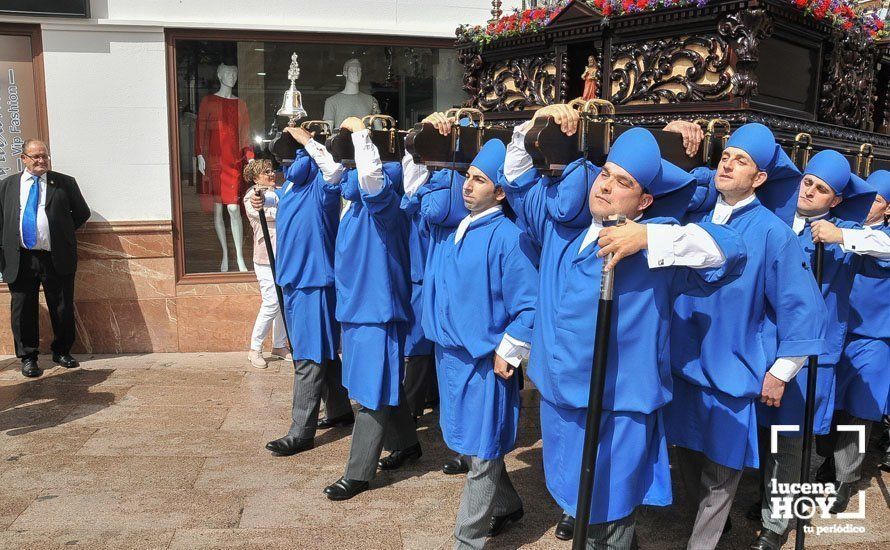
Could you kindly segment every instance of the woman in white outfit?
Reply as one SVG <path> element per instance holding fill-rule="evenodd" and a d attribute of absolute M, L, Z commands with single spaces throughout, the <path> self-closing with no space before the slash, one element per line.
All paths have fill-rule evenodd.
<path fill-rule="evenodd" d="M 243 173 L 245 181 L 254 183 L 245 193 L 243 203 L 254 234 L 253 257 L 254 269 L 261 290 L 262 302 L 253 330 L 248 358 L 253 367 L 266 368 L 267 364 L 262 352 L 263 343 L 271 328 L 273 344 L 271 355 L 280 358 L 288 358 L 287 337 L 277 298 L 274 280 L 257 210 L 251 206 L 250 198 L 254 193 L 255 188 L 273 188 L 275 184 L 275 174 L 270 160 L 261 159 L 250 161 L 245 167 Z M 273 252 L 275 248 L 275 222 L 276 208 L 272 207 L 265 210 Z"/>

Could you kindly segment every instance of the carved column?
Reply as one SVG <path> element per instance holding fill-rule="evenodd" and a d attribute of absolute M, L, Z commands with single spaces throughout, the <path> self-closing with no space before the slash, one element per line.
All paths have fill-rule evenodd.
<path fill-rule="evenodd" d="M 479 53 L 472 50 L 464 50 L 459 52 L 459 61 L 464 67 L 463 90 L 468 94 L 469 98 L 465 104 L 469 107 L 477 106 L 481 87 L 481 82 L 480 78 L 484 63 Z"/>
<path fill-rule="evenodd" d="M 758 82 L 755 70 L 759 61 L 759 43 L 772 34 L 772 19 L 763 9 L 747 9 L 725 16 L 718 24 L 718 33 L 729 43 L 736 55 L 735 73 L 732 78 L 734 93 L 736 97 L 750 98 L 758 93 Z"/>

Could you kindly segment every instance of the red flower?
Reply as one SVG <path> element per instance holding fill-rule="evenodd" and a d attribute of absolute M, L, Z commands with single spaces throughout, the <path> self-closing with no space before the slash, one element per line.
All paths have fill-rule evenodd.
<path fill-rule="evenodd" d="M 878 22 L 877 20 L 877 25 L 876 25 L 878 30 L 883 30 L 883 29 L 885 25 L 884 21 L 879 20 Z"/>
<path fill-rule="evenodd" d="M 607 16 L 611 15 L 613 12 L 613 8 L 611 3 L 606 3 L 603 7 L 603 13 L 606 17 Z"/>
<path fill-rule="evenodd" d="M 622 0 L 622 7 L 624 12 L 626 12 L 630 6 L 634 3 L 634 0 Z"/>
<path fill-rule="evenodd" d="M 853 23 L 851 21 L 847 21 L 843 23 L 843 28 L 846 30 L 848 30 L 853 27 Z"/>
<path fill-rule="evenodd" d="M 602 9 L 604 5 L 604 0 L 595 0 L 594 3 L 597 8 Z"/>
<path fill-rule="evenodd" d="M 801 8 L 805 7 L 809 0 L 794 0 L 797 7 L 800 8 Z"/>
<path fill-rule="evenodd" d="M 648 0 L 637 0 L 636 3 L 637 7 L 641 9 L 645 9 L 646 8 L 648 4 Z"/>

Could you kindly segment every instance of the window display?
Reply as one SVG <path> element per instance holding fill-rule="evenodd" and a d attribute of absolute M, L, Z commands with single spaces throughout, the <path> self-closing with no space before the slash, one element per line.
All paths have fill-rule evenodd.
<path fill-rule="evenodd" d="M 184 274 L 231 272 L 252 270 L 252 241 L 244 237 L 245 217 L 241 203 L 247 186 L 241 175 L 245 163 L 255 156 L 264 155 L 262 144 L 289 121 L 277 114 L 289 85 L 288 72 L 294 53 L 299 57 L 299 79 L 296 83 L 307 117 L 301 120 L 327 120 L 336 130 L 346 117 L 384 114 L 395 118 L 400 129 L 408 129 L 430 112 L 460 105 L 467 99 L 462 90 L 462 71 L 454 51 L 446 48 L 415 47 L 408 45 L 371 45 L 306 43 L 275 41 L 230 41 L 175 39 L 177 117 L 178 121 L 179 233 Z M 392 39 L 409 44 L 411 39 Z"/>

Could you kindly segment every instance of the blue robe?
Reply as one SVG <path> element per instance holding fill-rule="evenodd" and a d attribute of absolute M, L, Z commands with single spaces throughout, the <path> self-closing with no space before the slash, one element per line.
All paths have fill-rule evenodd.
<path fill-rule="evenodd" d="M 668 456 L 661 409 L 671 398 L 671 376 L 669 358 L 671 305 L 679 293 L 705 295 L 741 273 L 746 255 L 740 237 L 731 229 L 706 223 L 702 227 L 717 241 L 728 261 L 720 268 L 696 270 L 678 266 L 649 270 L 645 251 L 622 260 L 616 269 L 611 335 L 590 523 L 620 520 L 641 504 L 665 506 L 672 502 Z M 551 495 L 568 514 L 575 515 L 586 419 L 602 265 L 597 242 L 578 253 L 590 222 L 589 211 L 586 215 L 587 191 L 600 170 L 589 165 L 586 179 L 580 163 L 568 167 L 561 179 L 538 177 L 533 169 L 511 182 L 500 179 L 528 235 L 541 247 L 539 295 L 528 374 L 541 393 L 541 421 L 546 482 Z M 676 223 L 674 219 L 654 218 L 643 223 Z"/>
<path fill-rule="evenodd" d="M 842 409 L 859 418 L 880 422 L 881 416 L 890 414 L 890 279 L 873 277 L 865 274 L 856 274 L 850 297 L 850 313 L 847 339 L 837 370 L 837 388 L 836 409 Z M 890 234 L 890 228 L 883 226 L 873 228 Z"/>
<path fill-rule="evenodd" d="M 318 363 L 337 358 L 340 341 L 340 328 L 335 318 L 334 261 L 334 245 L 337 234 L 340 199 L 340 186 L 326 183 L 316 164 L 304 150 L 300 149 L 294 162 L 287 171 L 285 185 L 276 192 L 279 198 L 276 225 L 277 236 L 276 283 L 281 286 L 284 299 L 284 313 L 295 360 L 307 359 Z"/>
<path fill-rule="evenodd" d="M 828 318 L 824 352 L 819 356 L 815 398 L 814 433 L 820 435 L 829 433 L 835 408 L 836 381 L 835 368 L 840 359 L 846 338 L 848 320 L 850 313 L 850 297 L 856 273 L 879 277 L 890 277 L 890 262 L 881 262 L 871 257 L 846 253 L 837 245 L 826 245 L 823 263 L 822 295 L 827 306 Z M 792 425 L 803 426 L 807 383 L 807 372 L 805 367 L 786 387 L 780 407 L 769 407 L 757 402 L 758 423 L 764 427 L 775 425 Z M 797 239 L 806 258 L 814 265 L 815 246 L 812 240 L 811 227 L 808 223 Z M 857 224 L 831 219 L 827 220 L 841 228 L 860 228 Z M 799 430 L 795 433 L 800 436 L 803 431 Z M 785 432 L 786 436 L 796 432 Z"/>
<path fill-rule="evenodd" d="M 347 170 L 340 185 L 343 197 L 353 202 L 341 217 L 335 249 L 335 275 L 337 295 L 336 316 L 343 326 L 343 383 L 352 399 L 371 409 L 398 405 L 405 335 L 411 314 L 410 264 L 408 254 L 408 219 L 400 208 L 400 198 L 396 189 L 400 185 L 401 169 L 397 163 L 386 163 L 384 167 L 384 185 L 377 193 L 369 194 L 359 188 L 357 170 Z"/>
<path fill-rule="evenodd" d="M 433 351 L 433 343 L 424 336 L 422 325 L 422 290 L 424 278 L 426 258 L 429 246 L 429 231 L 419 212 L 419 202 L 406 196 L 402 198 L 401 207 L 410 220 L 408 241 L 410 264 L 411 294 L 411 316 L 408 323 L 404 352 L 404 356 L 416 356 L 431 355 Z"/>
<path fill-rule="evenodd" d="M 529 250 L 520 230 L 501 211 L 473 221 L 460 241 L 455 243 L 455 221 L 466 211 L 458 193 L 464 179 L 455 177 L 450 189 L 451 175 L 446 173 L 427 185 L 422 196 L 424 220 L 428 222 L 431 236 L 429 258 L 435 258 L 436 268 L 428 267 L 423 292 L 423 330 L 435 343 L 436 364 L 440 396 L 440 424 L 445 442 L 455 452 L 488 460 L 504 456 L 514 449 L 520 410 L 518 375 L 506 381 L 496 375 L 493 368 L 494 352 L 505 333 L 520 341 L 530 342 L 538 279 Z"/>
<path fill-rule="evenodd" d="M 753 202 L 733 212 L 727 225 L 737 230 L 745 241 L 748 253 L 747 264 L 741 277 L 708 298 L 684 296 L 675 302 L 671 341 L 671 362 L 674 379 L 674 399 L 665 410 L 668 442 L 702 453 L 712 461 L 737 470 L 759 466 L 756 411 L 765 375 L 777 357 L 793 357 L 822 353 L 824 340 L 826 308 L 810 268 L 809 259 L 804 257 L 796 236 L 788 226 L 755 198 Z M 691 221 L 710 222 L 713 214 L 711 210 L 694 216 Z"/>

